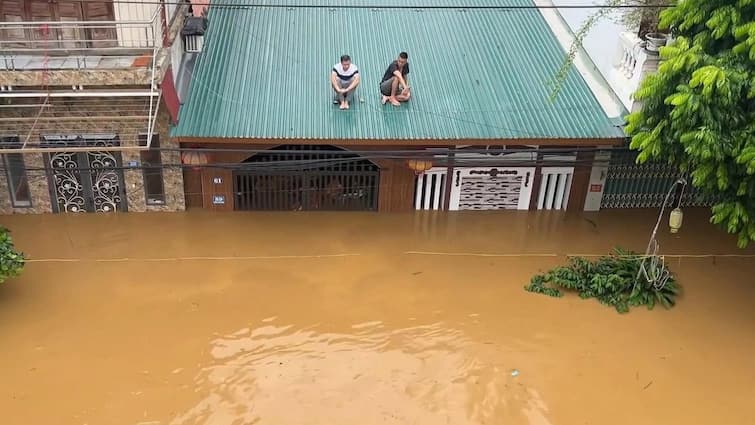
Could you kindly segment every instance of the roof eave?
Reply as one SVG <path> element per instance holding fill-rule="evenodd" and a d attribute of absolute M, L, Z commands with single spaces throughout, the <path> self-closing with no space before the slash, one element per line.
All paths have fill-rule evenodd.
<path fill-rule="evenodd" d="M 332 139 L 310 138 L 266 138 L 244 137 L 212 137 L 174 136 L 173 141 L 180 143 L 203 144 L 282 144 L 321 145 L 356 146 L 374 145 L 379 146 L 400 146 L 404 145 L 419 146 L 453 146 L 460 145 L 477 146 L 500 145 L 528 145 L 551 146 L 573 146 L 577 147 L 584 146 L 620 146 L 626 143 L 626 137 L 594 138 L 516 138 L 482 139 Z"/>

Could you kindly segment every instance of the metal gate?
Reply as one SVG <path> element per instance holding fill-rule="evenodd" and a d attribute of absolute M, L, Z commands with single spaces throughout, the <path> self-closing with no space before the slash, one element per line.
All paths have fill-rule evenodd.
<path fill-rule="evenodd" d="M 517 167 L 515 168 L 456 168 L 453 173 L 449 206 L 449 210 L 494 210 L 511 209 L 528 210 L 532 191 L 532 177 L 535 171 L 535 167 Z"/>
<path fill-rule="evenodd" d="M 537 210 L 566 210 L 568 204 L 574 172 L 574 167 L 544 167 L 541 169 L 542 177 L 538 195 Z"/>
<path fill-rule="evenodd" d="M 85 152 L 57 152 L 45 155 L 53 211 L 58 213 L 103 212 L 127 211 L 127 204 L 124 189 L 124 179 L 120 152 L 104 151 L 89 151 Z M 107 147 L 120 145 L 116 135 L 76 135 L 74 136 L 49 136 L 44 138 L 43 146 L 66 146 Z"/>
<path fill-rule="evenodd" d="M 240 210 L 275 210 L 279 211 L 296 210 L 375 211 L 378 205 L 379 168 L 370 161 L 332 146 L 285 145 L 274 148 L 273 152 L 259 153 L 249 158 L 233 173 L 234 179 L 235 209 Z"/>
<path fill-rule="evenodd" d="M 658 162 L 636 164 L 637 152 L 630 151 L 628 152 L 612 152 L 605 184 L 605 188 L 601 202 L 601 208 L 643 208 L 660 207 L 670 187 L 679 176 L 678 170 L 669 164 Z M 682 206 L 702 207 L 713 205 L 716 201 L 715 197 L 701 193 L 689 183 L 681 202 Z"/>
<path fill-rule="evenodd" d="M 438 167 L 430 169 L 415 179 L 415 201 L 414 205 L 416 210 L 444 210 L 445 198 L 445 190 L 447 175 L 447 168 L 443 167 Z"/>

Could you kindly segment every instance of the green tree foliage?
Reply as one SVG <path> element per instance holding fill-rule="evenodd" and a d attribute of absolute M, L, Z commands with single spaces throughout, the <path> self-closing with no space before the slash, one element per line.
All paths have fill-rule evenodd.
<path fill-rule="evenodd" d="M 657 303 L 667 308 L 672 307 L 675 303 L 679 288 L 672 275 L 662 263 L 657 273 L 664 274 L 668 273 L 668 279 L 661 285 L 655 285 L 640 277 L 639 280 L 642 256 L 616 247 L 612 256 L 606 256 L 593 261 L 578 257 L 570 258 L 567 266 L 556 267 L 544 274 L 534 276 L 529 284 L 525 286 L 525 290 L 558 298 L 563 295 L 562 290 L 575 291 L 583 299 L 594 298 L 606 305 L 612 306 L 620 313 L 628 312 L 631 307 L 643 305 L 652 310 Z"/>
<path fill-rule="evenodd" d="M 743 248 L 755 239 L 755 0 L 680 0 L 676 5 L 662 11 L 659 26 L 670 29 L 675 38 L 669 46 L 661 49 L 662 60 L 658 72 L 647 76 L 635 94 L 635 99 L 642 102 L 642 108 L 628 117 L 627 133 L 632 137 L 631 148 L 639 151 L 638 162 L 664 159 L 692 177 L 692 184 L 707 193 L 716 194 L 720 200 L 712 209 L 711 221 L 722 226 L 730 233 L 738 235 L 738 245 Z"/>
<path fill-rule="evenodd" d="M 13 242 L 8 230 L 0 226 L 0 283 L 3 283 L 7 278 L 18 276 L 24 267 L 24 258 L 23 254 L 16 251 L 14 247 Z"/>

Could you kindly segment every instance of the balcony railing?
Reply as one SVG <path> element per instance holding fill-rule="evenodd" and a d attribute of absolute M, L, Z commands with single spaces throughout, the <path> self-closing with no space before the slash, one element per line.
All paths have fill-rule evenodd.
<path fill-rule="evenodd" d="M 163 44 L 164 21 L 161 14 L 163 5 L 155 8 L 150 17 L 144 20 L 86 21 L 10 22 L 0 22 L 0 70 L 120 69 L 124 68 L 153 66 L 156 54 Z"/>
<path fill-rule="evenodd" d="M 626 32 L 621 34 L 618 48 L 614 62 L 614 66 L 608 77 L 608 81 L 611 86 L 626 108 L 631 111 L 634 106 L 633 94 L 638 88 L 644 76 L 657 70 L 659 59 L 658 55 L 646 51 L 642 43 L 642 40 L 633 33 Z"/>

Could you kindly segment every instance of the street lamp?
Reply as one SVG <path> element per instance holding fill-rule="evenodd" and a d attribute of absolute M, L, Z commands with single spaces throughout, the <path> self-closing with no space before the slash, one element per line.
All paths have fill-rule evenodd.
<path fill-rule="evenodd" d="M 682 226 L 683 218 L 683 213 L 680 207 L 678 206 L 673 210 L 672 210 L 669 217 L 669 221 L 670 233 L 676 234 Z"/>
<path fill-rule="evenodd" d="M 656 239 L 657 232 L 664 214 L 665 208 L 672 194 L 679 184 L 682 186 L 678 204 L 676 208 L 672 211 L 669 217 L 669 222 L 670 232 L 674 234 L 678 232 L 682 225 L 683 215 L 680 205 L 687 183 L 683 178 L 679 178 L 671 186 L 664 200 L 655 226 L 652 232 L 645 254 L 641 259 L 640 266 L 635 282 L 635 287 L 639 284 L 640 278 L 644 277 L 647 282 L 653 285 L 656 289 L 660 290 L 669 279 L 670 275 L 664 264 L 663 257 L 658 256 L 659 245 Z"/>

